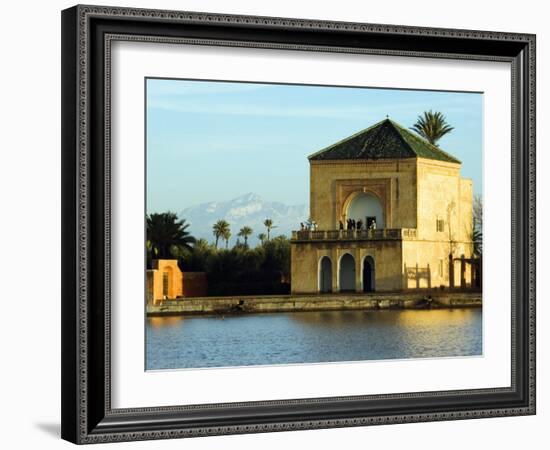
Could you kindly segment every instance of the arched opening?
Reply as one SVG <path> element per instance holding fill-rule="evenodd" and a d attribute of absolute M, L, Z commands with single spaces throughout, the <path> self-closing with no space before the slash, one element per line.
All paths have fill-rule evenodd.
<path fill-rule="evenodd" d="M 355 260 L 351 254 L 347 253 L 341 257 L 339 267 L 339 288 L 340 292 L 350 292 L 355 291 Z"/>
<path fill-rule="evenodd" d="M 163 298 L 171 298 L 173 293 L 172 294 L 173 288 L 173 272 L 171 267 L 165 267 L 162 276 L 162 292 Z"/>
<path fill-rule="evenodd" d="M 362 277 L 363 289 L 364 292 L 375 292 L 375 268 L 374 259 L 370 256 L 366 256 L 363 261 Z"/>
<path fill-rule="evenodd" d="M 323 256 L 320 261 L 319 268 L 319 291 L 322 293 L 328 293 L 332 292 L 332 264 L 330 258 L 326 256 Z"/>
<path fill-rule="evenodd" d="M 346 211 L 346 220 L 350 219 L 355 220 L 356 223 L 361 221 L 363 229 L 370 228 L 373 223 L 375 223 L 375 228 L 385 228 L 383 209 L 381 202 L 374 194 L 367 192 L 359 192 L 350 201 Z"/>

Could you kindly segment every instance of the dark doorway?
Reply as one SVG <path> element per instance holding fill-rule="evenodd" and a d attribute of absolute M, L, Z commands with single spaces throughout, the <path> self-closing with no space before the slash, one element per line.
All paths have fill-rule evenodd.
<path fill-rule="evenodd" d="M 363 267 L 363 292 L 373 292 L 375 289 L 375 272 L 374 261 L 372 257 L 368 256 L 364 258 Z"/>
<path fill-rule="evenodd" d="M 319 274 L 319 286 L 320 292 L 324 293 L 328 293 L 332 292 L 332 264 L 330 258 L 323 256 L 320 263 Z"/>
<path fill-rule="evenodd" d="M 345 253 L 340 260 L 339 283 L 340 284 L 339 288 L 340 292 L 355 292 L 355 261 L 353 257 L 349 253 Z"/>

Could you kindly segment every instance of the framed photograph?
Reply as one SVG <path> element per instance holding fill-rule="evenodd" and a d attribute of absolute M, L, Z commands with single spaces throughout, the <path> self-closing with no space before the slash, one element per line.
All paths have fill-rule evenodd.
<path fill-rule="evenodd" d="M 76 5 L 62 12 L 62 437 L 76 444 L 535 414 L 535 35 L 523 34 Z"/>

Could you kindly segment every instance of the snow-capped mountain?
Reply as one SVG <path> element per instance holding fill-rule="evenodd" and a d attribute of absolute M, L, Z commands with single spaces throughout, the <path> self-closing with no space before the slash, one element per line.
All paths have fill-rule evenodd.
<path fill-rule="evenodd" d="M 265 201 L 258 195 L 253 193 L 249 193 L 228 201 L 220 202 L 215 201 L 188 207 L 179 213 L 180 219 L 184 219 L 191 225 L 188 229 L 195 238 L 206 238 L 210 242 L 214 241 L 212 229 L 213 224 L 222 218 L 230 224 L 232 236 L 230 240 L 230 246 L 236 242 L 239 230 L 244 226 L 250 226 L 254 231 L 247 241 L 253 246 L 258 242 L 258 234 L 267 233 L 263 221 L 268 218 L 273 221 L 274 227 L 271 231 L 271 236 L 283 235 L 290 236 L 290 231 L 299 229 L 300 223 L 307 220 L 309 213 L 307 205 L 287 205 L 279 202 Z"/>

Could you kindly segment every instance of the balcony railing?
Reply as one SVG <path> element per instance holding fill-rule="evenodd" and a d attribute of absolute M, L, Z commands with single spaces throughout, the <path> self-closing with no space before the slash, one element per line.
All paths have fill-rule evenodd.
<path fill-rule="evenodd" d="M 385 229 L 344 230 L 301 230 L 292 232 L 292 240 L 301 241 L 323 241 L 346 240 L 391 240 L 414 239 L 417 237 L 417 229 L 403 228 Z"/>

